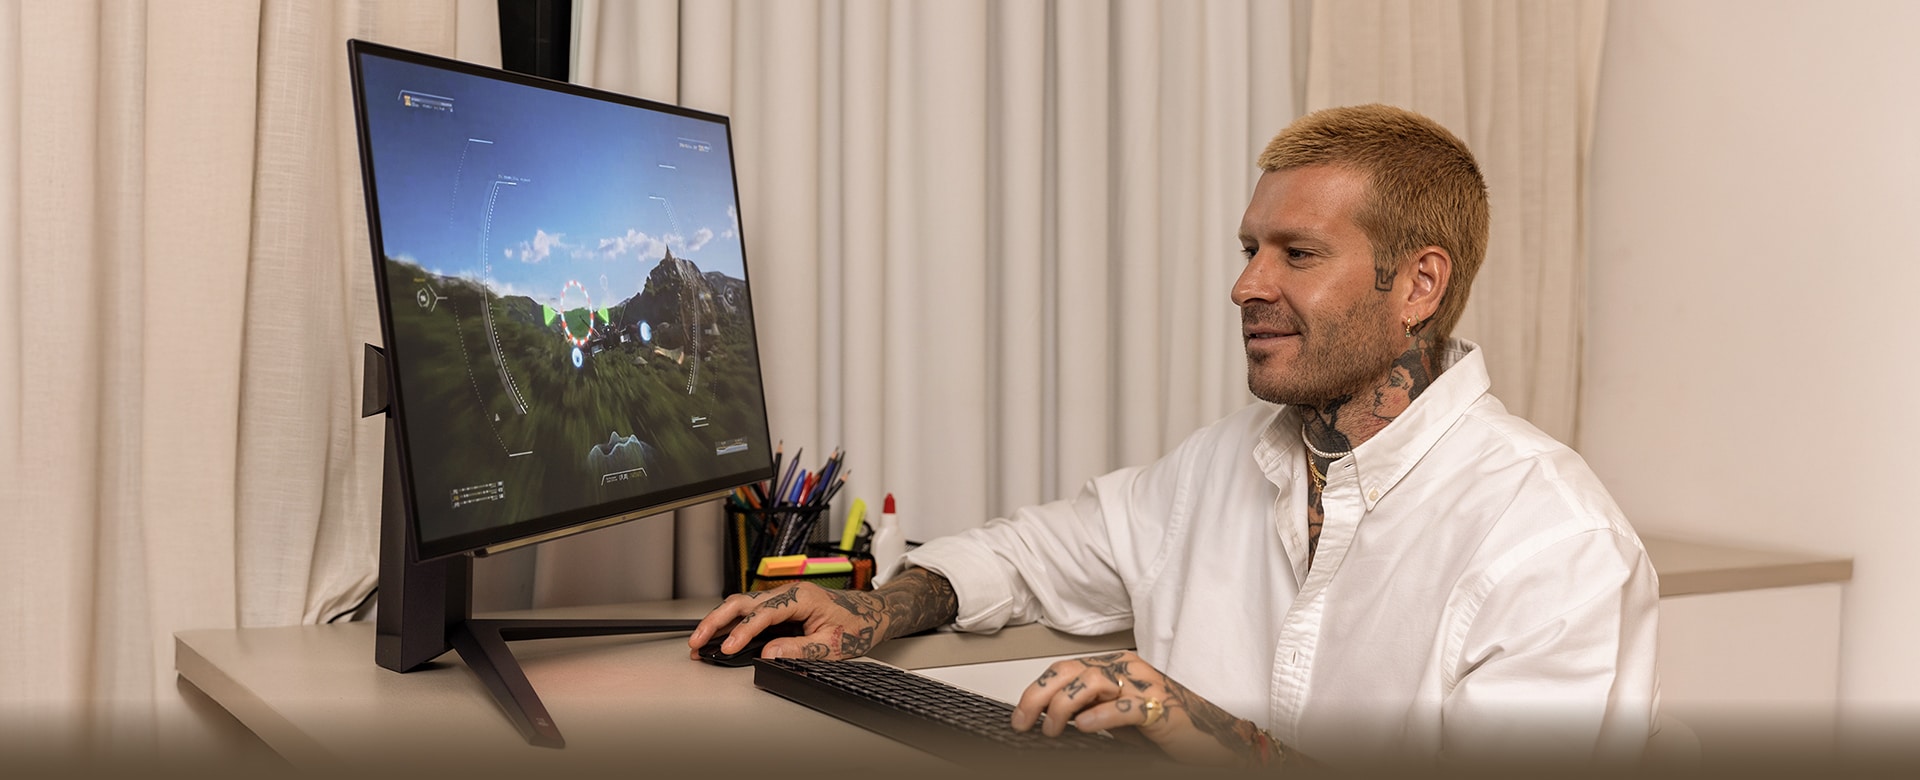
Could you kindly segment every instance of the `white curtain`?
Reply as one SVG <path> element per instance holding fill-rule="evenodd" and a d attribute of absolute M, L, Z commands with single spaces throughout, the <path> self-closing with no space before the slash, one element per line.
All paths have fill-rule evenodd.
<path fill-rule="evenodd" d="M 378 341 L 345 64 L 345 39 L 360 37 L 482 61 L 499 57 L 493 2 L 163 1 L 19 2 L 0 2 L 0 309 L 0 500 L 5 540 L 0 549 L 0 750 L 194 749 L 201 738 L 174 685 L 172 632 L 182 629 L 313 622 L 349 606 L 371 587 L 381 439 L 378 421 L 359 421 L 359 341 Z"/>
<path fill-rule="evenodd" d="M 576 81 L 730 115 L 774 437 L 814 454 L 845 446 L 851 475 L 843 500 L 897 495 L 907 537 L 918 540 L 968 528 L 1021 505 L 1071 494 L 1092 475 L 1156 457 L 1195 428 L 1249 401 L 1229 287 L 1241 264 L 1234 235 L 1257 172 L 1252 157 L 1295 112 L 1291 6 L 1286 0 L 1224 0 L 1205 3 L 825 0 L 794 2 L 580 3 Z M 677 543 L 718 538 L 717 521 L 682 518 Z M 662 544 L 657 527 L 633 533 L 632 557 Z"/>
<path fill-rule="evenodd" d="M 1577 444 L 1578 393 L 1585 324 L 1587 172 L 1607 0 L 1316 0 L 1312 9 L 1306 109 L 1372 102 L 1390 103 L 1424 113 L 1452 130 L 1475 152 L 1490 189 L 1492 232 L 1489 250 L 1457 333 L 1484 346 L 1495 392 L 1510 408 L 1560 440 Z"/>

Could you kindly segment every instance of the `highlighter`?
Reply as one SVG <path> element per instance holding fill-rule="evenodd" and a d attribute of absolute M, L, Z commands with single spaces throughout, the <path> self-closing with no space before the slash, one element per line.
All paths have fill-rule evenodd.
<path fill-rule="evenodd" d="M 841 551 L 846 552 L 852 551 L 864 518 L 866 506 L 862 499 L 855 498 L 849 511 L 839 545 Z"/>

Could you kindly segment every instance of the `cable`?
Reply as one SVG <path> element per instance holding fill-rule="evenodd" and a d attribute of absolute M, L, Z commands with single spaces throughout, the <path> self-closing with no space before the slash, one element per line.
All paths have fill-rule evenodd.
<path fill-rule="evenodd" d="M 338 621 L 342 618 L 351 616 L 357 613 L 369 603 L 378 591 L 377 584 L 357 603 L 353 606 L 327 619 L 325 623 L 332 624 Z"/>

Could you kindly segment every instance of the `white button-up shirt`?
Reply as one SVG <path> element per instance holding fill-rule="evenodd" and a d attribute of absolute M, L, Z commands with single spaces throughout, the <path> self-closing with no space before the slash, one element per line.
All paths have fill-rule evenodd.
<path fill-rule="evenodd" d="M 1095 634 L 1132 628 L 1141 657 L 1197 693 L 1311 757 L 1327 761 L 1555 758 L 1632 759 L 1642 751 L 1657 711 L 1657 579 L 1637 536 L 1580 456 L 1506 410 L 1492 395 L 1483 359 L 1472 343 L 1453 341 L 1442 374 L 1401 416 L 1330 467 L 1323 495 L 1325 521 L 1311 569 L 1307 557 L 1307 480 L 1298 410 L 1259 403 L 1199 431 L 1158 462 L 1094 478 L 1076 498 L 1026 509 L 969 532 L 931 542 L 905 558 L 950 579 L 960 600 L 959 631 L 985 631 L 1036 620 L 1065 632 Z"/>

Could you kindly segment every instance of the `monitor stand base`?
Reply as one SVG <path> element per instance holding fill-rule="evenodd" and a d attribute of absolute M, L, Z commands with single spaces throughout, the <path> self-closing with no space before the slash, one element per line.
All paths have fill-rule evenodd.
<path fill-rule="evenodd" d="M 555 638 L 691 631 L 699 621 L 681 620 L 508 619 L 467 619 L 450 627 L 447 638 L 462 659 L 488 689 L 529 743 L 541 747 L 562 748 L 565 741 L 507 644 L 512 641 Z"/>

